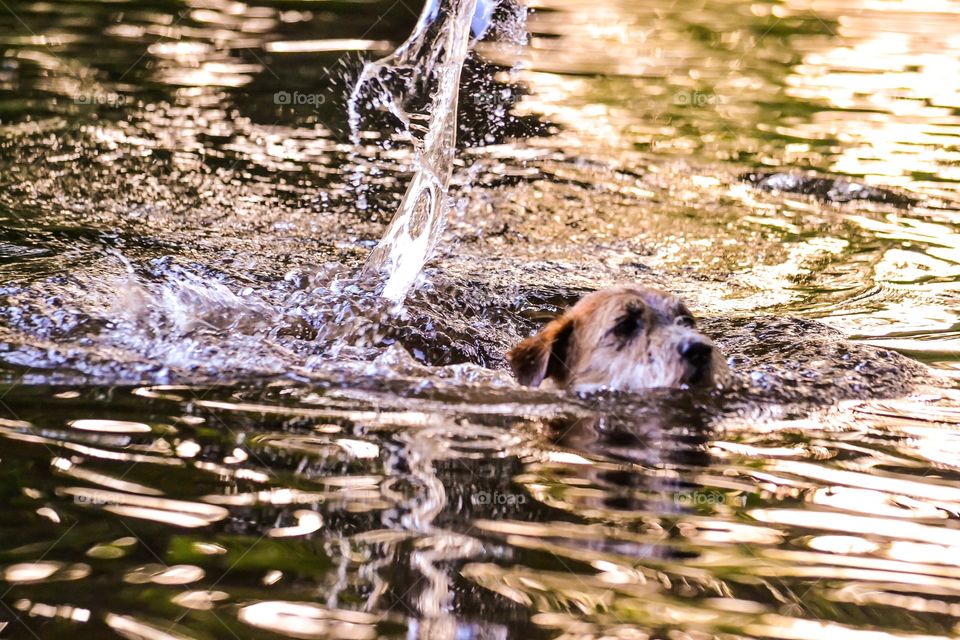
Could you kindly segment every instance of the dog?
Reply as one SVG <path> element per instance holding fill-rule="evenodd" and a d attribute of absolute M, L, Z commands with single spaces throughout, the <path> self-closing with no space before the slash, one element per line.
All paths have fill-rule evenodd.
<path fill-rule="evenodd" d="M 726 361 L 710 339 L 697 330 L 695 318 L 685 304 L 676 296 L 651 288 L 629 285 L 599 291 L 588 295 L 537 334 L 524 340 L 507 354 L 507 358 L 520 385 L 537 388 L 547 379 L 558 387 L 587 391 L 605 388 L 620 391 L 638 391 L 654 388 L 708 387 L 723 383 L 730 374 Z"/>

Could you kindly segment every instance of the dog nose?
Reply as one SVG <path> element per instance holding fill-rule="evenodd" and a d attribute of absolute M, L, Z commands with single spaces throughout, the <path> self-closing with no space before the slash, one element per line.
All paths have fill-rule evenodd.
<path fill-rule="evenodd" d="M 703 342 L 695 341 L 681 343 L 678 348 L 679 353 L 682 358 L 696 369 L 701 369 L 705 367 L 709 364 L 712 357 L 713 350 L 712 346 Z"/>

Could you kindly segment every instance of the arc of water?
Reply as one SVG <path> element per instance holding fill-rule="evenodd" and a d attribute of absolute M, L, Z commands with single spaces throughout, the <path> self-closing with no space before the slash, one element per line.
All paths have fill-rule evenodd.
<path fill-rule="evenodd" d="M 458 95 L 462 67 L 469 51 L 471 31 L 480 34 L 489 22 L 494 0 L 428 0 L 412 36 L 390 56 L 366 65 L 351 95 L 351 125 L 355 143 L 359 143 L 360 103 L 365 88 L 372 84 L 381 102 L 411 133 L 413 138 L 416 170 L 398 209 L 380 242 L 367 258 L 363 271 L 366 275 L 387 277 L 382 296 L 400 305 L 439 241 L 450 206 L 448 188 L 452 172 L 456 139 Z M 404 103 L 408 95 L 395 95 L 396 86 L 389 86 L 391 73 L 395 84 L 400 76 L 408 91 L 416 91 L 414 84 L 419 80 L 433 92 L 424 113 L 407 113 Z M 415 134 L 424 131 L 422 140 Z M 420 123 L 426 121 L 425 129 Z"/>

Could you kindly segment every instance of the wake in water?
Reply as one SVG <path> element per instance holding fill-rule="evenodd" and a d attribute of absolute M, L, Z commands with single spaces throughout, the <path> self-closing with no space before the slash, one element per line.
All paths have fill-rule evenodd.
<path fill-rule="evenodd" d="M 401 134 L 413 144 L 415 172 L 398 209 L 380 242 L 367 259 L 363 272 L 367 276 L 381 276 L 386 280 L 382 295 L 397 304 L 402 303 L 439 241 L 451 205 L 448 189 L 453 169 L 457 130 L 458 103 L 461 75 L 470 49 L 471 36 L 482 37 L 489 27 L 497 6 L 495 0 L 433 0 L 427 3 L 412 36 L 391 55 L 365 66 L 349 99 L 349 120 L 354 143 L 359 145 L 364 113 L 383 110 L 400 124 Z M 515 26 L 514 39 L 523 41 L 522 29 Z M 363 207 L 363 184 L 358 184 L 358 200 Z"/>
<path fill-rule="evenodd" d="M 368 373 L 384 377 L 424 365 L 477 365 L 496 368 L 521 319 L 504 324 L 496 301 L 478 302 L 452 309 L 424 294 L 397 312 L 441 235 L 450 204 L 448 190 L 453 169 L 461 72 L 473 44 L 484 36 L 519 45 L 525 38 L 523 8 L 506 0 L 430 0 L 410 38 L 390 56 L 365 67 L 350 99 L 350 124 L 357 142 L 362 128 L 379 132 L 385 151 L 395 139 L 411 144 L 416 172 L 392 224 L 360 273 L 344 254 L 334 254 L 332 264 L 268 274 L 272 266 L 248 256 L 246 266 L 216 259 L 178 260 L 177 252 L 145 255 L 135 249 L 107 248 L 99 240 L 83 245 L 91 254 L 88 271 L 75 269 L 55 280 L 0 288 L 0 299 L 8 305 L 0 314 L 0 360 L 24 370 L 60 371 L 112 382 L 215 380 L 290 374 L 305 378 L 364 375 L 363 367 L 375 367 Z M 273 228 L 286 230 L 291 223 L 276 206 L 258 209 L 253 217 L 266 227 L 269 215 L 276 215 Z M 487 321 L 487 315 L 501 318 L 497 325 Z M 269 235 L 258 229 L 261 242 Z M 71 252 L 82 245 L 69 242 Z"/>

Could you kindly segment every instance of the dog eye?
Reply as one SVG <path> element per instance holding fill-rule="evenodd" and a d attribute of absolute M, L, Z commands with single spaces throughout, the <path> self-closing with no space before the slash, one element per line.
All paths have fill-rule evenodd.
<path fill-rule="evenodd" d="M 676 324 L 689 328 L 693 328 L 695 325 L 695 319 L 690 315 L 682 315 L 676 318 Z"/>
<path fill-rule="evenodd" d="M 642 309 L 628 309 L 627 313 L 620 317 L 611 332 L 617 337 L 623 339 L 632 337 L 639 331 L 643 324 L 643 313 Z"/>

